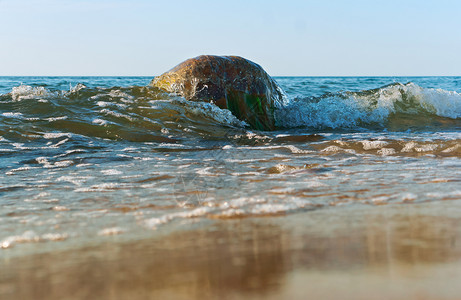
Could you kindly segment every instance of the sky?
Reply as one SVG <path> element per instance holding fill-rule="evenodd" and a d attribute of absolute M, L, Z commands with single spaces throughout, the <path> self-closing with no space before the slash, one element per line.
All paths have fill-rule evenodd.
<path fill-rule="evenodd" d="M 455 0 L 395 0 L 289 0 L 279 1 L 234 0 L 230 1 L 184 0 L 162 1 L 130 0 L 0 0 L 0 76 L 157 76 L 186 59 L 203 54 L 239 55 L 259 64 L 272 76 L 461 76 L 461 1 Z"/>

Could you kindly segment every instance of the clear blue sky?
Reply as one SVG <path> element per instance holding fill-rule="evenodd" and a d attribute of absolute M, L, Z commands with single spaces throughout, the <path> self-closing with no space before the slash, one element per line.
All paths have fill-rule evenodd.
<path fill-rule="evenodd" d="M 239 55 L 259 63 L 272 75 L 334 76 L 339 75 L 461 75 L 461 1 L 435 0 L 406 1 L 354 0 L 245 1 L 165 0 L 159 1 L 131 0 L 0 0 L 0 75 L 159 75 L 183 60 L 202 54 Z"/>

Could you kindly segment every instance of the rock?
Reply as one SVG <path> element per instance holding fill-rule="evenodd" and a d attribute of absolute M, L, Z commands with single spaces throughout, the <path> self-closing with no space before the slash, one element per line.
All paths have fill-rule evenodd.
<path fill-rule="evenodd" d="M 238 118 L 248 123 L 252 128 L 260 130 L 275 130 L 274 110 L 283 103 L 285 95 L 279 85 L 257 64 L 238 56 L 221 56 L 203 55 L 184 61 L 169 71 L 153 79 L 150 85 L 170 93 L 176 94 L 192 101 L 202 101 L 211 102 L 223 109 L 228 109 Z"/>

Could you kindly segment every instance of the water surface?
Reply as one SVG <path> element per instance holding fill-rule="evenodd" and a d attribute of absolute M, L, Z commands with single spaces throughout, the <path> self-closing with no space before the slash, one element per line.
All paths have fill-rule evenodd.
<path fill-rule="evenodd" d="M 461 77 L 275 77 L 286 93 L 288 102 L 276 109 L 277 132 L 254 131 L 230 113 L 211 104 L 191 102 L 146 86 L 151 79 L 146 77 L 0 77 L 0 170 L 0 262 L 4 267 L 0 279 L 0 294 L 35 293 L 42 283 L 55 287 L 63 280 L 63 288 L 76 289 L 84 283 L 71 283 L 70 277 L 90 278 L 99 272 L 103 274 L 96 282 L 109 290 L 100 291 L 105 298 L 114 289 L 121 297 L 130 292 L 120 287 L 131 280 L 128 275 L 146 261 L 145 269 L 139 271 L 139 289 L 150 295 L 150 281 L 144 281 L 150 274 L 171 273 L 164 281 L 184 287 L 185 293 L 208 286 L 210 295 L 197 292 L 196 297 L 222 295 L 230 290 L 230 296 L 267 297 L 265 290 L 274 290 L 275 295 L 302 298 L 296 291 L 304 291 L 301 282 L 314 280 L 339 286 L 338 295 L 349 290 L 344 278 L 350 278 L 352 285 L 367 277 L 371 284 L 354 295 L 359 299 L 370 291 L 385 290 L 381 280 L 385 269 L 400 275 L 385 277 L 409 283 L 409 287 L 387 295 L 394 297 L 425 295 L 426 288 L 404 274 L 408 264 L 429 273 L 447 269 L 456 279 L 461 274 L 445 263 L 459 261 L 457 208 L 461 197 Z M 451 299 L 454 294 L 441 289 L 427 298 Z M 90 286 L 74 298 L 84 298 L 97 288 Z M 312 287 L 312 292 L 326 293 L 321 284 Z M 52 277 L 45 279 L 31 269 L 38 269 Z M 27 290 L 18 278 L 33 282 Z M 58 289 L 52 296 L 58 298 L 65 292 Z M 61 261 L 69 263 L 71 268 L 66 272 Z M 218 269 L 205 267 L 214 261 Z M 134 250 L 137 258 L 126 257 Z M 73 266 L 88 265 L 80 271 Z M 118 267 L 122 276 L 114 277 Z M 167 284 L 165 294 L 172 296 Z M 442 245 L 432 240 L 443 239 Z M 446 282 L 439 280 L 440 289 Z"/>

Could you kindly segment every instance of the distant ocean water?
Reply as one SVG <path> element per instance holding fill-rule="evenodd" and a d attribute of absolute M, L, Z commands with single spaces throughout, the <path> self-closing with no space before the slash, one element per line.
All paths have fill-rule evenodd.
<path fill-rule="evenodd" d="M 59 248 L 77 244 L 97 243 L 103 236 L 116 234 L 131 238 L 143 237 L 161 226 L 185 226 L 213 219 L 252 218 L 317 210 L 332 206 L 376 205 L 427 202 L 461 199 L 461 77 L 274 77 L 287 94 L 288 101 L 276 110 L 277 131 L 267 132 L 253 130 L 229 112 L 208 103 L 189 102 L 146 86 L 152 78 L 148 77 L 0 77 L 0 171 L 0 252 L 15 248 L 16 254 L 36 252 L 35 242 L 44 242 L 43 247 Z"/>

